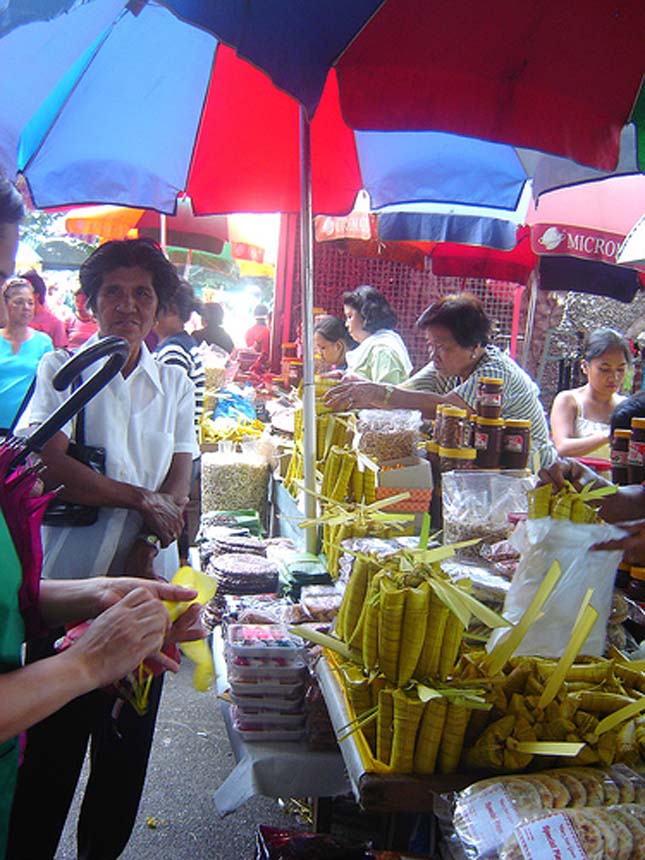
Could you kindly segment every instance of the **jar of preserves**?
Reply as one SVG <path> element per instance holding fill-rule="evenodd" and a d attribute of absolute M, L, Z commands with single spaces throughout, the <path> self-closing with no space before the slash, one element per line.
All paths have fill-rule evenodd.
<path fill-rule="evenodd" d="M 500 419 L 489 418 L 478 416 L 476 422 L 474 445 L 477 452 L 476 467 L 483 469 L 495 469 L 500 467 L 502 444 L 502 438 L 504 430 L 504 421 Z"/>
<path fill-rule="evenodd" d="M 472 469 L 475 468 L 475 462 L 477 453 L 474 448 L 452 448 L 439 447 L 440 469 L 442 473 L 447 471 Z"/>
<path fill-rule="evenodd" d="M 436 407 L 434 424 L 433 429 L 433 438 L 440 444 L 442 429 L 442 413 L 444 408 L 445 408 L 443 404 L 441 404 Z"/>
<path fill-rule="evenodd" d="M 502 469 L 509 469 L 519 470 L 527 468 L 530 448 L 530 437 L 531 421 L 523 419 L 506 419 L 502 435 L 502 447 L 500 463 Z"/>
<path fill-rule="evenodd" d="M 458 407 L 450 406 L 444 406 L 442 410 L 441 429 L 441 435 L 438 440 L 440 445 L 445 448 L 459 448 L 464 446 L 465 428 L 465 424 L 467 420 L 467 411 Z"/>
<path fill-rule="evenodd" d="M 491 419 L 499 419 L 501 415 L 503 391 L 503 380 L 498 378 L 488 377 L 480 377 L 478 385 L 476 399 L 476 411 L 479 416 Z"/>
<path fill-rule="evenodd" d="M 628 466 L 629 445 L 632 432 L 628 429 L 617 429 L 613 431 L 611 439 L 611 451 L 610 455 L 611 463 L 611 478 L 613 482 L 619 485 L 625 485 L 629 483 Z"/>
<path fill-rule="evenodd" d="M 645 418 L 632 418 L 631 423 L 631 429 L 628 454 L 628 484 L 637 484 L 642 483 L 645 479 Z"/>

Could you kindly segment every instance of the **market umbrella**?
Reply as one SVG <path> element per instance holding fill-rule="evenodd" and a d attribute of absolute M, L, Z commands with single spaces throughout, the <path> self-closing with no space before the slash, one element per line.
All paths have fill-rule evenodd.
<path fill-rule="evenodd" d="M 645 29 L 645 6 L 636 0 L 615 4 L 577 0 L 534 0 L 530 4 L 499 0 L 489 4 L 466 0 L 428 5 L 427 0 L 386 0 L 382 3 L 345 3 L 339 0 L 316 4 L 282 2 L 249 4 L 248 0 L 212 0 L 207 4 L 189 0 L 166 0 L 167 4 L 184 17 L 217 34 L 301 102 L 312 116 L 320 99 L 328 69 L 334 65 L 338 73 L 343 114 L 352 127 L 368 129 L 436 129 L 538 149 L 609 170 L 616 164 L 621 130 L 632 114 L 643 76 L 643 33 Z"/>
<path fill-rule="evenodd" d="M 619 249 L 617 256 L 617 262 L 628 265 L 636 265 L 645 266 L 645 213 L 636 223 L 630 231 Z"/>
<path fill-rule="evenodd" d="M 75 207 L 66 212 L 64 221 L 66 233 L 86 237 L 96 237 L 106 240 L 140 236 L 145 236 L 156 239 L 166 246 L 189 249 L 217 255 L 222 253 L 225 243 L 230 242 L 234 247 L 234 255 L 244 259 L 263 261 L 264 250 L 248 230 L 243 228 L 239 217 L 222 215 L 202 216 L 194 215 L 189 197 L 182 196 L 178 198 L 176 214 L 167 216 L 154 210 L 110 205 Z"/>

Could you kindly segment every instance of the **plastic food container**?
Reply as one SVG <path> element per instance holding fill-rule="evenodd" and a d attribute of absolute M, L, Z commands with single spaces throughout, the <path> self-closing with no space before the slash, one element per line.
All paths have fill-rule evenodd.
<path fill-rule="evenodd" d="M 299 729 L 305 725 L 305 713 L 297 713 L 291 714 L 284 711 L 273 711 L 262 708 L 243 708 L 236 706 L 233 709 L 233 720 L 239 730 L 246 731 L 258 731 L 258 729 L 272 728 Z"/>
<path fill-rule="evenodd" d="M 233 678 L 229 676 L 229 681 L 231 694 L 234 699 L 247 701 L 251 697 L 283 697 L 280 701 L 289 702 L 296 697 L 301 698 L 304 694 L 304 684 L 302 678 L 295 682 L 285 679 L 264 679 L 256 677 L 248 678 Z"/>
<path fill-rule="evenodd" d="M 302 683 L 307 670 L 304 661 L 300 660 L 288 661 L 275 658 L 249 658 L 233 656 L 228 661 L 228 676 L 231 681 L 250 679 L 259 679 L 269 682 L 277 680 L 292 684 Z"/>
<path fill-rule="evenodd" d="M 295 693 L 279 690 L 274 695 L 266 694 L 251 695 L 234 693 L 231 688 L 231 698 L 234 704 L 247 713 L 252 708 L 284 713 L 302 713 L 304 702 L 302 687 L 298 686 Z M 239 684 L 236 684 L 236 689 L 239 689 Z"/>
<path fill-rule="evenodd" d="M 278 624 L 235 624 L 228 627 L 227 634 L 227 646 L 230 653 L 241 656 L 266 658 L 270 657 L 281 658 L 295 658 L 304 654 L 304 647 L 301 640 L 291 636 L 283 626 Z"/>
<path fill-rule="evenodd" d="M 281 726 L 260 720 L 247 718 L 239 715 L 237 709 L 233 707 L 233 727 L 246 742 L 287 741 L 299 742 L 305 737 L 304 726 Z"/>

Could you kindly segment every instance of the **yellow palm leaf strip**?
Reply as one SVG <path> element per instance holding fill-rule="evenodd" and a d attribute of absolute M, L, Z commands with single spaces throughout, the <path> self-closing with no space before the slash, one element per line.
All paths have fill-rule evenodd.
<path fill-rule="evenodd" d="M 586 640 L 598 617 L 598 611 L 589 604 L 594 589 L 588 589 L 582 603 L 568 642 L 561 657 L 547 682 L 538 702 L 538 707 L 543 710 L 554 699 L 583 644 Z"/>
<path fill-rule="evenodd" d="M 445 680 L 452 671 L 457 661 L 459 655 L 465 627 L 462 622 L 453 612 L 449 611 L 446 622 L 442 646 L 439 659 L 438 675 L 440 679 Z"/>
<path fill-rule="evenodd" d="M 401 636 L 398 666 L 398 687 L 405 686 L 415 673 L 424 646 L 429 615 L 430 601 L 430 589 L 427 582 L 423 582 L 416 587 L 409 587 L 405 589 L 405 603 L 401 631 Z"/>
<path fill-rule="evenodd" d="M 393 708 L 393 728 L 390 764 L 393 771 L 399 773 L 412 773 L 414 764 L 414 756 L 418 729 L 424 710 L 424 703 L 415 695 L 410 695 L 399 689 L 395 689 L 392 694 Z"/>
<path fill-rule="evenodd" d="M 316 458 L 319 462 L 325 457 L 325 445 L 327 430 L 330 418 L 328 414 L 323 414 L 317 417 L 316 438 Z"/>
<path fill-rule="evenodd" d="M 340 655 L 346 660 L 350 660 L 356 663 L 360 663 L 360 652 L 350 648 L 347 644 L 341 641 L 335 637 L 320 631 L 305 624 L 301 624 L 294 626 L 289 626 L 288 631 L 294 635 L 312 642 L 330 650 Z"/>
<path fill-rule="evenodd" d="M 434 774 L 437 758 L 445 723 L 448 706 L 447 700 L 442 697 L 433 699 L 425 703 L 423 714 L 418 731 L 414 757 L 414 772 L 421 774 Z"/>
<path fill-rule="evenodd" d="M 366 506 L 375 502 L 376 498 L 376 474 L 374 470 L 370 468 L 366 468 L 364 473 L 363 486 L 363 494 Z"/>
<path fill-rule="evenodd" d="M 348 699 L 352 707 L 355 716 L 359 722 L 372 708 L 371 692 L 369 682 L 357 665 L 345 664 L 342 675 Z M 376 742 L 376 723 L 372 721 L 362 725 L 362 730 L 366 740 L 373 752 Z"/>
<path fill-rule="evenodd" d="M 334 484 L 329 493 L 332 500 L 342 502 L 346 499 L 348 492 L 349 484 L 356 459 L 355 453 L 348 449 L 341 449 L 342 451 L 339 470 Z"/>
<path fill-rule="evenodd" d="M 608 716 L 601 720 L 596 730 L 597 734 L 601 735 L 605 732 L 610 731 L 625 721 L 631 719 L 640 713 L 645 709 L 645 695 L 616 710 Z"/>
<path fill-rule="evenodd" d="M 360 503 L 363 501 L 364 493 L 364 470 L 362 470 L 358 463 L 355 463 L 351 478 L 352 490 L 352 494 L 355 502 Z"/>
<path fill-rule="evenodd" d="M 363 555 L 357 555 L 354 560 L 351 572 L 344 593 L 337 617 L 336 630 L 337 635 L 345 641 L 350 642 L 354 633 L 364 606 L 367 589 L 369 582 L 368 578 L 369 564 L 367 557 Z"/>
<path fill-rule="evenodd" d="M 378 668 L 392 684 L 397 685 L 399 653 L 402 637 L 402 624 L 405 605 L 405 589 L 397 588 L 396 584 L 387 576 L 382 576 L 380 581 L 379 619 L 378 624 Z"/>
<path fill-rule="evenodd" d="M 336 416 L 336 419 L 334 425 L 333 440 L 333 444 L 342 448 L 346 445 L 347 439 L 347 423 L 340 417 Z"/>
<path fill-rule="evenodd" d="M 617 677 L 622 681 L 625 686 L 635 691 L 641 692 L 645 692 L 645 676 L 641 671 L 635 670 L 621 662 L 613 664 L 608 664 Z"/>
<path fill-rule="evenodd" d="M 366 597 L 366 602 L 362 633 L 362 655 L 364 668 L 371 672 L 377 668 L 378 662 L 379 629 L 380 611 L 379 606 L 380 596 L 380 580 L 384 574 L 380 572 L 373 576 Z"/>
<path fill-rule="evenodd" d="M 449 614 L 448 608 L 438 596 L 433 589 L 430 594 L 428 620 L 422 650 L 417 665 L 415 676 L 419 679 L 434 678 L 438 677 L 440 658 L 446 624 Z"/>
<path fill-rule="evenodd" d="M 457 770 L 462 751 L 464 738 L 466 731 L 471 711 L 466 705 L 461 703 L 459 699 L 455 699 L 449 702 L 447 710 L 445 724 L 439 750 L 438 761 L 438 772 L 442 774 L 451 774 Z"/>
<path fill-rule="evenodd" d="M 370 689 L 371 703 L 371 707 L 378 707 L 379 693 L 384 689 L 390 689 L 391 685 L 390 686 L 383 675 L 379 674 L 371 677 L 369 688 Z"/>
<path fill-rule="evenodd" d="M 495 646 L 486 659 L 485 666 L 490 675 L 494 675 L 501 671 L 519 645 L 531 626 L 540 614 L 543 606 L 553 589 L 561 574 L 560 564 L 555 560 L 534 595 L 522 618 Z"/>
<path fill-rule="evenodd" d="M 389 766 L 390 762 L 392 745 L 393 725 L 393 691 L 389 689 L 381 689 L 378 699 L 377 726 L 376 759 Z"/>
<path fill-rule="evenodd" d="M 344 522 L 337 526 L 330 541 L 330 546 L 328 558 L 328 571 L 333 578 L 337 578 L 339 571 L 339 566 L 340 558 L 344 550 L 342 545 L 343 541 L 351 537 L 351 523 Z"/>
<path fill-rule="evenodd" d="M 341 466 L 342 449 L 336 446 L 332 446 L 328 452 L 323 470 L 323 479 L 321 487 L 321 495 L 329 498 L 338 476 Z"/>

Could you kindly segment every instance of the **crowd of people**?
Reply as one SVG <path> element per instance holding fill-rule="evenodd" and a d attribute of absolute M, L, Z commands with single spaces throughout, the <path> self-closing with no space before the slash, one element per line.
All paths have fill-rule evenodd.
<path fill-rule="evenodd" d="M 85 444 L 105 451 L 105 469 L 97 471 L 74 457 L 79 418 L 66 423 L 41 449 L 45 488 L 61 487 L 61 499 L 97 509 L 93 523 L 80 529 L 70 524 L 42 526 L 42 579 L 37 601 L 46 632 L 25 627 L 19 601 L 22 573 L 16 560 L 7 560 L 0 594 L 0 855 L 16 860 L 54 857 L 90 741 L 92 746 L 91 767 L 78 822 L 79 858 L 117 858 L 128 843 L 142 792 L 163 681 L 163 671 L 152 682 L 147 714 L 140 716 L 104 687 L 134 669 L 144 657 L 155 657 L 165 669 L 178 666 L 163 650 L 168 644 L 204 635 L 194 606 L 172 625 L 163 601 L 191 600 L 196 593 L 167 584 L 187 552 L 185 508 L 200 465 L 196 431 L 203 408 L 204 378 L 199 345 L 206 342 L 230 354 L 235 345 L 223 327 L 222 306 L 201 303 L 155 242 L 145 239 L 110 240 L 95 250 L 81 266 L 74 313 L 65 322 L 47 306 L 48 289 L 41 275 L 32 270 L 12 277 L 23 201 L 11 182 L 0 179 L 0 429 L 10 434 L 28 402 L 28 423 L 39 426 L 71 393 L 56 389 L 52 380 L 71 354 L 113 334 L 127 343 L 127 357 L 119 373 L 81 410 Z M 502 418 L 531 420 L 531 463 L 540 466 L 540 478 L 559 486 L 565 478 L 579 484 L 603 480 L 573 458 L 607 455 L 611 428 L 645 411 L 645 394 L 626 399 L 620 391 L 633 356 L 627 339 L 607 327 L 590 334 L 581 366 L 586 384 L 556 396 L 548 422 L 537 384 L 512 358 L 491 343 L 491 322 L 478 298 L 468 294 L 444 296 L 427 307 L 416 322 L 428 344 L 429 362 L 415 372 L 388 299 L 372 286 L 362 285 L 342 295 L 344 320 L 328 315 L 315 319 L 314 338 L 324 371 L 341 378 L 325 396 L 332 409 L 414 409 L 430 420 L 443 403 L 475 412 L 479 381 L 491 377 L 503 380 Z M 602 501 L 602 513 L 613 522 L 645 515 L 645 491 L 640 486 L 624 488 Z M 271 346 L 268 307 L 258 304 L 246 341 L 262 371 L 270 364 Z M 73 648 L 59 653 L 62 624 L 82 618 L 95 619 Z M 645 544 L 645 530 L 636 525 L 619 545 L 636 555 Z M 196 310 L 204 325 L 190 335 L 185 326 Z M 18 770 L 19 732 L 26 732 L 24 759 Z"/>

